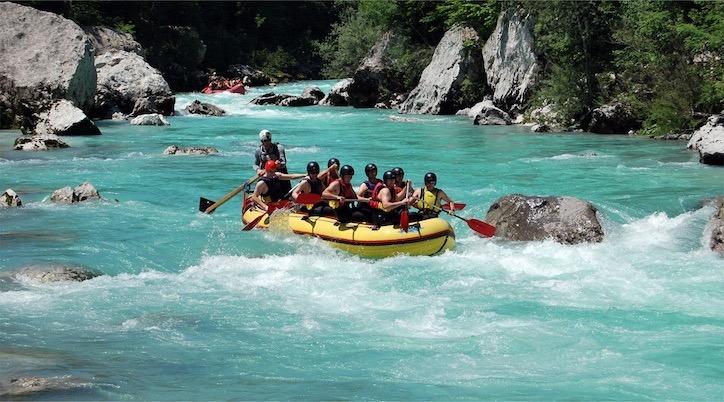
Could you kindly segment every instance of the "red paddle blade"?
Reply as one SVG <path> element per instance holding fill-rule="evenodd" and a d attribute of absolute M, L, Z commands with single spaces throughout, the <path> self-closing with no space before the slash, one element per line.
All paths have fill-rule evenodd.
<path fill-rule="evenodd" d="M 266 213 L 259 216 L 242 228 L 242 231 L 248 231 L 252 229 L 257 226 L 257 225 L 264 217 L 269 216 L 273 213 L 275 209 L 277 209 L 276 205 L 270 204 L 268 205 L 268 209 Z"/>
<path fill-rule="evenodd" d="M 466 204 L 464 203 L 454 203 L 454 211 L 463 210 L 466 206 Z M 451 211 L 449 204 L 444 204 L 442 207 L 444 210 Z"/>
<path fill-rule="evenodd" d="M 494 236 L 496 232 L 496 228 L 494 226 L 482 221 L 475 219 L 467 219 L 467 223 L 470 228 L 474 231 L 486 237 L 490 237 Z"/>
<path fill-rule="evenodd" d="M 299 195 L 296 200 L 296 203 L 303 204 L 314 204 L 320 201 L 321 200 L 321 196 L 317 194 L 305 193 Z"/>
<path fill-rule="evenodd" d="M 400 225 L 402 229 L 406 232 L 408 232 L 409 226 L 409 217 L 408 210 L 406 209 L 404 210 L 403 210 L 400 216 Z"/>

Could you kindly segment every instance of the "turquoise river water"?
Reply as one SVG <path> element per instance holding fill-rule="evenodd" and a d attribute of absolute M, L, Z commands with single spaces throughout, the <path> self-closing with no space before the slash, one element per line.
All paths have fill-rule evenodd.
<path fill-rule="evenodd" d="M 0 209 L 0 275 L 31 265 L 70 264 L 97 269 L 106 275 L 80 283 L 0 282 L 0 379 L 32 375 L 80 381 L 80 388 L 27 396 L 32 399 L 173 400 L 202 399 L 423 400 L 492 399 L 720 399 L 724 393 L 724 261 L 707 248 L 706 225 L 713 211 L 704 201 L 724 191 L 724 169 L 702 165 L 683 143 L 591 134 L 533 134 L 524 127 L 478 127 L 462 116 L 401 116 L 392 111 L 321 107 L 290 108 L 249 105 L 249 100 L 271 88 L 253 88 L 245 95 L 180 94 L 177 99 L 178 114 L 167 127 L 130 126 L 127 122 L 99 121 L 102 137 L 66 137 L 73 148 L 35 153 L 10 150 L 17 132 L 0 131 L 0 190 L 13 187 L 25 202 L 24 208 Z M 336 157 L 357 168 L 356 184 L 366 163 L 375 161 L 383 170 L 400 164 L 418 185 L 427 169 L 437 171 L 439 183 L 454 199 L 468 204 L 462 215 L 482 219 L 493 200 L 510 193 L 575 196 L 595 203 L 606 230 L 603 243 L 566 246 L 550 242 L 515 242 L 478 238 L 459 220 L 452 221 L 459 239 L 455 250 L 436 257 L 399 256 L 380 260 L 367 260 L 336 251 L 315 240 L 272 231 L 241 232 L 238 197 L 209 216 L 197 212 L 199 196 L 218 199 L 253 174 L 251 167 L 259 129 L 268 128 L 287 149 L 290 171 L 302 171 L 308 161 Z M 108 201 L 56 206 L 47 200 L 54 189 L 91 181 Z M 162 151 L 170 144 L 216 146 L 222 153 L 208 157 L 163 156 Z M 182 109 L 194 99 L 215 103 L 230 112 L 226 117 L 186 116 Z M 310 83 L 328 91 L 333 81 L 279 85 L 273 91 L 298 94 Z"/>

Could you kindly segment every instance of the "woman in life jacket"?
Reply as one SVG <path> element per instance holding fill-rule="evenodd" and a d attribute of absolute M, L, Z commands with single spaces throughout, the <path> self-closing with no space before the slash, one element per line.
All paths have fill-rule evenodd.
<path fill-rule="evenodd" d="M 396 197 L 395 190 L 396 176 L 394 171 L 386 171 L 383 175 L 383 182 L 376 184 L 372 191 L 370 205 L 371 207 L 376 209 L 372 216 L 372 222 L 376 225 L 380 225 L 393 224 L 399 222 L 400 214 L 404 206 L 412 203 L 415 199 L 406 197 L 398 201 Z"/>
<path fill-rule="evenodd" d="M 330 167 L 320 174 L 319 164 L 315 161 L 307 163 L 307 174 L 292 193 L 292 197 L 295 202 L 301 194 L 316 194 L 321 196 L 325 188 L 322 178 L 326 176 L 330 169 Z M 321 201 L 313 205 L 307 204 L 300 207 L 301 212 L 317 209 L 316 215 L 323 213 L 322 208 L 327 206 L 326 202 Z"/>
<path fill-rule="evenodd" d="M 268 203 L 275 202 L 287 197 L 287 193 L 281 183 L 304 177 L 304 174 L 287 174 L 277 172 L 278 166 L 276 161 L 270 160 L 265 163 L 264 173 L 260 178 L 251 197 L 252 200 L 261 210 L 268 211 Z"/>
<path fill-rule="evenodd" d="M 418 217 L 416 213 L 413 218 L 413 214 L 410 214 L 410 220 L 416 220 L 433 218 L 438 216 L 443 202 L 447 202 L 452 210 L 454 210 L 454 202 L 443 190 L 436 188 L 437 179 L 436 174 L 432 172 L 427 172 L 424 177 L 424 186 L 414 191 L 413 196 L 418 200 L 415 205 L 420 210 L 419 215 L 419 219 L 413 219 Z"/>
<path fill-rule="evenodd" d="M 323 192 L 322 197 L 328 201 L 328 205 L 333 209 L 336 214 L 338 220 L 343 223 L 352 222 L 360 222 L 368 220 L 366 214 L 354 205 L 354 200 L 369 201 L 369 199 L 358 197 L 354 191 L 351 183 L 354 173 L 354 169 L 348 165 L 344 165 L 339 171 L 340 177 L 329 184 L 329 185 Z"/>

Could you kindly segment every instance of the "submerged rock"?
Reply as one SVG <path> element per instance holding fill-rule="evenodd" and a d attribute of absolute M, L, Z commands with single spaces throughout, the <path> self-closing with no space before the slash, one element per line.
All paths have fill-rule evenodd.
<path fill-rule="evenodd" d="M 530 15 L 523 15 L 520 11 L 513 9 L 507 9 L 499 15 L 495 29 L 486 42 L 483 48 L 483 53 L 485 72 L 488 84 L 493 91 L 493 100 L 496 104 L 509 108 L 516 104 L 524 105 L 535 82 L 535 78 L 539 68 L 534 50 L 533 36 L 534 30 L 534 18 Z"/>
<path fill-rule="evenodd" d="M 352 78 L 345 78 L 334 85 L 330 91 L 319 103 L 320 105 L 331 106 L 349 106 L 349 96 L 348 91 L 349 87 L 352 82 Z"/>
<path fill-rule="evenodd" d="M 227 114 L 224 110 L 212 104 L 201 102 L 199 100 L 195 100 L 190 104 L 185 109 L 188 113 L 195 114 L 215 116 L 221 116 Z"/>
<path fill-rule="evenodd" d="M 22 206 L 22 202 L 20 198 L 15 191 L 11 189 L 7 189 L 0 197 L 0 207 L 15 207 Z"/>
<path fill-rule="evenodd" d="M 456 110 L 470 105 L 463 105 L 460 100 L 462 84 L 466 79 L 474 83 L 485 81 L 482 57 L 478 44 L 479 38 L 475 30 L 468 27 L 456 26 L 446 32 L 436 48 L 431 61 L 422 73 L 418 85 L 411 91 L 409 96 L 399 107 L 400 113 L 423 114 L 453 114 Z"/>
<path fill-rule="evenodd" d="M 67 148 L 71 147 L 58 136 L 50 134 L 46 134 L 44 135 L 37 135 L 20 137 L 15 140 L 13 150 L 29 151 L 42 151 L 57 148 Z"/>
<path fill-rule="evenodd" d="M 692 136 L 687 145 L 689 149 L 697 150 L 700 156 L 699 160 L 701 163 L 713 165 L 724 165 L 724 114 L 720 115 L 713 115 L 708 119 L 707 123 L 696 131 Z"/>
<path fill-rule="evenodd" d="M 19 280 L 27 281 L 31 281 L 39 283 L 44 283 L 66 281 L 70 281 L 79 282 L 91 279 L 102 275 L 101 273 L 87 268 L 61 264 L 53 264 L 49 265 L 33 265 L 22 268 L 15 273 L 14 277 Z"/>
<path fill-rule="evenodd" d="M 50 200 L 57 203 L 64 203 L 68 204 L 81 202 L 89 200 L 102 199 L 94 186 L 90 182 L 85 182 L 75 188 L 65 187 L 54 191 Z"/>
<path fill-rule="evenodd" d="M 716 199 L 714 203 L 716 210 L 710 222 L 710 225 L 712 229 L 710 244 L 711 249 L 724 256 L 724 196 L 723 196 Z"/>
<path fill-rule="evenodd" d="M 559 197 L 555 196 L 543 197 L 514 194 L 502 197 L 493 203 L 487 213 L 485 221 L 496 226 L 496 236 L 508 240 L 537 241 L 550 239 L 565 244 L 575 244 L 585 242 L 601 242 L 604 235 L 602 227 L 596 215 L 596 208 L 588 202 L 571 197 Z"/>
<path fill-rule="evenodd" d="M 81 110 L 76 107 L 68 100 L 63 99 L 55 102 L 48 111 L 41 113 L 34 130 L 37 135 L 100 135 L 101 133 L 97 127 Z"/>
<path fill-rule="evenodd" d="M 219 153 L 218 149 L 211 147 L 179 147 L 175 145 L 171 145 L 164 150 L 163 155 L 204 155 L 215 154 Z"/>
<path fill-rule="evenodd" d="M 84 388 L 88 386 L 88 382 L 79 379 L 66 376 L 60 377 L 18 376 L 20 377 L 11 378 L 7 381 L 0 382 L 0 397 L 23 397 L 29 395 L 47 392 L 52 392 L 65 391 L 76 388 Z"/>
<path fill-rule="evenodd" d="M 594 133 L 609 134 L 625 134 L 632 130 L 640 128 L 640 124 L 630 111 L 622 103 L 616 102 L 615 103 L 604 105 L 593 110 L 591 114 L 591 119 L 587 130 Z"/>
<path fill-rule="evenodd" d="M 151 114 L 146 114 L 135 117 L 130 122 L 131 125 L 145 125 L 160 126 L 171 125 L 162 115 L 155 113 Z"/>
<path fill-rule="evenodd" d="M 473 119 L 473 123 L 476 125 L 511 125 L 511 119 L 509 114 L 494 105 L 492 100 L 485 100 L 478 103 L 467 110 L 467 116 Z"/>

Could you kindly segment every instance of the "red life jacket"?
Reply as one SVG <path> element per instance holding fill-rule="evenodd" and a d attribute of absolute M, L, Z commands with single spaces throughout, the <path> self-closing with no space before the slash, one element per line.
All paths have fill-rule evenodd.
<path fill-rule="evenodd" d="M 383 182 L 379 181 L 374 187 L 372 191 L 370 204 L 369 202 L 370 207 L 375 208 L 380 208 L 381 210 L 382 205 L 381 201 L 379 198 L 379 194 L 382 189 L 386 187 Z"/>
<path fill-rule="evenodd" d="M 340 195 L 348 199 L 353 199 L 357 198 L 352 186 L 350 183 L 346 183 L 340 178 L 339 178 L 334 181 L 339 183 L 340 187 Z"/>

